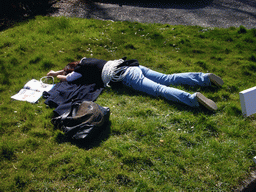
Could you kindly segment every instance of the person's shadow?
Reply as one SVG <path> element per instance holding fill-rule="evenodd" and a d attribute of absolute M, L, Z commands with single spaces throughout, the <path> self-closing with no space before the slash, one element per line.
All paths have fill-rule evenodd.
<path fill-rule="evenodd" d="M 86 150 L 100 146 L 101 143 L 105 141 L 110 137 L 111 133 L 111 121 L 109 120 L 99 129 L 92 135 L 89 136 L 84 139 L 78 140 L 72 138 L 67 136 L 64 132 L 60 133 L 59 132 L 55 138 L 55 141 L 59 143 L 64 143 L 68 142 Z M 121 83 L 113 83 L 115 84 L 111 84 L 111 88 L 105 88 L 107 89 L 111 89 L 115 94 L 116 95 L 139 96 L 143 95 L 148 97 L 152 97 L 152 99 L 158 99 L 154 97 L 139 91 L 136 91 L 130 88 L 125 86 Z M 206 115 L 211 115 L 216 112 L 210 111 L 202 106 L 198 108 L 193 108 L 181 103 L 173 102 L 165 100 L 167 105 L 171 105 L 176 109 L 174 110 L 183 111 L 189 111 L 196 115 L 202 114 L 202 113 Z M 218 91 L 218 87 L 210 86 L 212 87 L 200 87 L 194 86 L 196 87 L 186 86 L 185 84 L 184 88 L 190 92 L 196 92 L 202 90 L 204 90 L 204 92 L 209 92 L 213 93 Z M 111 107 L 110 110 L 111 112 Z"/>
<path fill-rule="evenodd" d="M 189 111 L 193 113 L 194 114 L 198 114 L 203 113 L 207 115 L 211 115 L 215 113 L 214 111 L 211 111 L 202 106 L 194 108 L 186 105 L 182 103 L 175 102 L 169 101 L 164 98 L 159 97 L 160 99 L 164 99 L 167 105 L 169 105 L 173 106 L 176 110 L 181 111 Z M 155 97 L 142 92 L 133 90 L 134 89 L 125 86 L 120 83 L 115 84 L 117 85 L 112 85 L 111 88 L 115 93 L 117 95 L 126 95 L 131 96 L 138 95 L 143 95 L 149 97 L 150 97 L 153 99 L 158 99 Z M 216 86 L 203 87 L 195 86 L 183 85 L 184 89 L 185 90 L 193 93 L 202 91 L 212 93 L 218 92 L 217 91 L 220 89 Z"/>

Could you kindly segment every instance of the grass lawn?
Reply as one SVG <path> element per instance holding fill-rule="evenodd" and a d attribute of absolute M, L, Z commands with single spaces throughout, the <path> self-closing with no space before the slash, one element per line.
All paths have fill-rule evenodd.
<path fill-rule="evenodd" d="M 243 27 L 223 29 L 217 28 L 205 28 L 197 26 L 176 26 L 157 24 L 144 24 L 133 22 L 118 22 L 59 17 L 36 17 L 36 18 L 0 32 L 0 65 L 1 69 L 0 82 L 0 191 L 214 191 L 231 191 L 239 187 L 256 167 L 252 159 L 256 154 L 256 122 L 255 115 L 246 118 L 242 116 L 238 92 L 255 86 L 256 74 L 256 29 L 249 30 Z M 194 109 L 180 104 L 168 102 L 161 98 L 155 98 L 127 89 L 117 89 L 106 88 L 96 101 L 100 105 L 109 107 L 111 111 L 109 127 L 101 134 L 99 139 L 89 144 L 78 144 L 66 138 L 62 131 L 54 128 L 50 121 L 54 110 L 45 105 L 43 98 L 36 104 L 12 100 L 10 97 L 18 92 L 26 82 L 33 78 L 39 79 L 51 69 L 56 70 L 63 68 L 70 61 L 79 60 L 84 56 L 108 60 L 121 58 L 125 56 L 129 59 L 138 59 L 141 64 L 161 72 L 168 73 L 189 72 L 193 71 L 212 72 L 222 77 L 225 83 L 222 88 L 212 87 L 207 88 L 180 86 L 176 87 L 192 93 L 199 91 L 217 103 L 218 109 L 214 114 L 202 108 Z"/>

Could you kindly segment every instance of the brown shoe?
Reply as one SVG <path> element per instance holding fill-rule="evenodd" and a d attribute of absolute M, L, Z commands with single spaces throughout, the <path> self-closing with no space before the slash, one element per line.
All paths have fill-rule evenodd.
<path fill-rule="evenodd" d="M 216 111 L 217 110 L 217 106 L 214 101 L 213 101 L 209 99 L 199 92 L 196 92 L 196 97 L 199 103 L 201 104 L 208 109 L 212 111 Z"/>
<path fill-rule="evenodd" d="M 218 76 L 212 73 L 209 73 L 208 76 L 211 82 L 217 86 L 220 87 L 224 84 L 223 80 Z"/>

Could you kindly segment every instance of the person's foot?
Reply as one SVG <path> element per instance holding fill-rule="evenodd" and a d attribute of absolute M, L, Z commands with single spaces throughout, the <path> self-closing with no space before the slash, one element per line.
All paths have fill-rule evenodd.
<path fill-rule="evenodd" d="M 212 111 L 216 111 L 217 110 L 217 106 L 215 102 L 209 99 L 199 92 L 196 92 L 196 97 L 199 103 L 201 104 L 208 109 Z"/>
<path fill-rule="evenodd" d="M 208 76 L 211 82 L 212 83 L 219 87 L 221 87 L 224 83 L 222 79 L 218 76 L 212 73 L 209 73 Z"/>

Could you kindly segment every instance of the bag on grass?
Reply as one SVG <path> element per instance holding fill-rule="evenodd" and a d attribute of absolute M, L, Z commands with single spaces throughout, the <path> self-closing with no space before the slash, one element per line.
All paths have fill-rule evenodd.
<path fill-rule="evenodd" d="M 93 136 L 97 132 L 98 132 L 106 126 L 106 124 L 109 120 L 110 111 L 108 107 L 103 107 L 91 101 L 78 101 L 80 102 L 75 102 L 71 105 L 71 109 L 62 115 L 51 119 L 52 124 L 56 126 L 57 128 L 62 129 L 65 134 L 70 137 L 74 139 L 80 140 L 83 139 Z"/>

